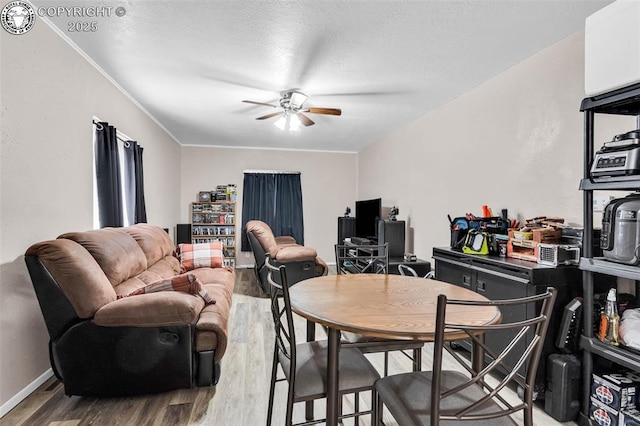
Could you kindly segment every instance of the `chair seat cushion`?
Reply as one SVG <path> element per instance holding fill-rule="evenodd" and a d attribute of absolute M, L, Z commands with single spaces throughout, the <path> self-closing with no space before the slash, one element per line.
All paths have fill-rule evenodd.
<path fill-rule="evenodd" d="M 285 245 L 276 253 L 275 260 L 282 263 L 297 261 L 310 260 L 316 259 L 317 255 L 317 251 L 313 248 L 297 245 Z"/>
<path fill-rule="evenodd" d="M 195 324 L 205 304 L 202 297 L 180 292 L 168 291 L 137 295 L 133 297 L 125 297 L 106 305 L 97 311 L 93 319 L 94 323 L 101 326 L 114 327 L 136 326 L 143 327 L 164 326 L 190 324 Z"/>
<path fill-rule="evenodd" d="M 326 385 L 327 365 L 327 348 L 329 343 L 325 340 L 298 344 L 296 348 L 297 360 L 296 377 L 294 393 L 296 398 L 319 398 L 325 396 L 327 389 Z M 339 391 L 348 393 L 371 387 L 376 380 L 380 377 L 378 373 L 361 352 L 354 348 L 341 348 L 339 354 Z M 289 375 L 290 360 L 279 352 L 279 359 L 288 381 Z"/>
<path fill-rule="evenodd" d="M 385 406 L 400 425 L 430 425 L 430 406 L 432 371 L 424 371 L 388 376 L 376 381 L 376 389 Z M 440 407 L 441 415 L 451 414 L 486 395 L 483 389 L 479 386 L 470 386 L 453 395 L 442 399 Z M 453 371 L 442 371 L 442 390 L 451 389 L 469 379 L 460 372 Z M 487 420 L 464 421 L 465 424 L 493 426 L 500 425 L 516 425 L 517 423 L 510 418 L 506 416 Z M 499 408 L 496 402 L 490 401 L 473 413 L 475 414 L 491 412 Z M 463 422 L 441 420 L 439 425 L 459 424 Z"/>

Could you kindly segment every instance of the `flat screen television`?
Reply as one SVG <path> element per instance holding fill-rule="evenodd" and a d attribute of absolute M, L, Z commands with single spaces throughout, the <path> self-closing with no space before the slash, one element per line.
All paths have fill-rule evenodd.
<path fill-rule="evenodd" d="M 375 238 L 377 235 L 377 224 L 381 217 L 382 203 L 381 197 L 376 199 L 355 201 L 356 231 L 356 237 L 367 238 Z"/>

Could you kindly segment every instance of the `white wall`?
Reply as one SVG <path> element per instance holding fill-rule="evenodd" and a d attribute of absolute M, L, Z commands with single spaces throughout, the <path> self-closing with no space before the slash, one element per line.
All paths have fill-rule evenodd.
<path fill-rule="evenodd" d="M 241 228 L 243 185 L 243 170 L 263 170 L 300 171 L 303 196 L 303 209 L 305 229 L 305 245 L 315 248 L 323 259 L 328 263 L 335 263 L 334 245 L 337 241 L 337 218 L 343 214 L 347 205 L 353 209 L 356 195 L 357 158 L 356 154 L 323 152 L 270 150 L 199 147 L 182 147 L 182 179 L 180 215 L 182 223 L 189 223 L 190 203 L 196 201 L 198 192 L 214 189 L 218 184 L 234 183 L 238 185 L 237 224 L 238 236 Z M 251 253 L 240 253 L 238 248 L 237 259 L 238 266 L 254 265 Z"/>
<path fill-rule="evenodd" d="M 24 395 L 25 388 L 50 368 L 47 348 L 48 336 L 23 259 L 24 252 L 32 243 L 57 237 L 62 232 L 92 229 L 92 167 L 93 161 L 92 138 L 92 115 L 112 123 L 129 136 L 137 139 L 144 148 L 145 184 L 148 221 L 169 228 L 178 221 L 180 214 L 180 146 L 90 64 L 42 21 L 38 21 L 28 34 L 16 36 L 0 30 L 0 88 L 2 144 L 0 154 L 0 343 L 0 416 Z"/>
<path fill-rule="evenodd" d="M 398 205 L 400 218 L 409 221 L 407 249 L 424 259 L 431 259 L 433 246 L 449 246 L 448 213 L 453 217 L 470 212 L 480 216 L 482 205 L 488 205 L 496 212 L 508 207 L 510 217 L 522 220 L 539 215 L 560 216 L 573 223 L 582 223 L 582 194 L 578 189 L 583 169 L 583 115 L 579 110 L 584 95 L 584 32 L 579 32 L 537 54 L 387 137 L 368 147 L 358 155 L 358 198 L 382 197 L 384 205 Z M 603 117 L 599 115 L 596 122 L 596 149 L 615 135 L 636 128 L 633 118 Z"/>

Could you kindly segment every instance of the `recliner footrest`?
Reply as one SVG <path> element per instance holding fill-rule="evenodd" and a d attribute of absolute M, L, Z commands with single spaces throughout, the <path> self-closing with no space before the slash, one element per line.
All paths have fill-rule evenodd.
<path fill-rule="evenodd" d="M 200 352 L 197 352 L 197 361 L 198 369 L 196 377 L 196 386 L 201 387 L 215 385 L 218 383 L 221 371 L 220 364 L 214 362 L 214 355 L 215 351 L 204 351 Z"/>

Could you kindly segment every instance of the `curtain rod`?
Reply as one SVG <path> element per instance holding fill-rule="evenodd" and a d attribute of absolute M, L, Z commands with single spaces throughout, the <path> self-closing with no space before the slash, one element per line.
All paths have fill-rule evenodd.
<path fill-rule="evenodd" d="M 130 142 L 133 142 L 133 139 L 116 129 L 116 138 L 123 142 L 126 148 L 130 147 Z M 100 123 L 105 121 L 98 119 L 96 116 L 92 121 L 94 125 L 95 125 L 97 130 L 102 130 L 104 126 Z"/>
<path fill-rule="evenodd" d="M 287 171 L 267 170 L 244 170 L 243 173 L 252 173 L 273 174 L 301 174 L 301 172 L 297 171 Z"/>

